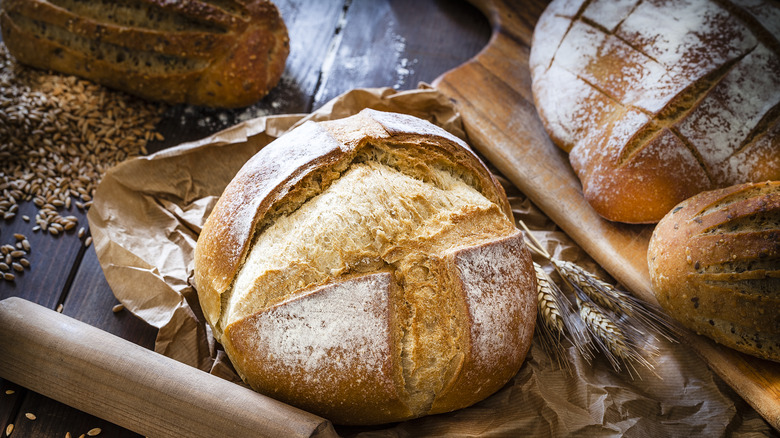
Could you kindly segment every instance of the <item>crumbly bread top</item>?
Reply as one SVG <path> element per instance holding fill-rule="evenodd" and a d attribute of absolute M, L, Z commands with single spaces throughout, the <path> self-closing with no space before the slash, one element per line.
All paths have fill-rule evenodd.
<path fill-rule="evenodd" d="M 203 312 L 240 375 L 255 389 L 340 422 L 363 424 L 402 420 L 464 407 L 496 391 L 517 371 L 527 351 L 533 333 L 535 280 L 530 256 L 516 227 L 503 189 L 471 150 L 460 140 L 426 122 L 407 116 L 366 110 L 355 116 L 328 123 L 307 123 L 269 145 L 248 162 L 225 191 L 204 226 L 196 248 L 195 280 Z"/>
<path fill-rule="evenodd" d="M 453 371 L 449 369 L 451 361 L 459 354 L 459 338 L 467 324 L 453 307 L 456 300 L 450 278 L 443 278 L 437 267 L 437 260 L 453 249 L 480 244 L 515 232 L 514 226 L 498 206 L 446 169 L 431 167 L 426 182 L 383 163 L 382 152 L 369 147 L 332 184 L 288 215 L 278 217 L 258 234 L 232 289 L 222 296 L 225 302 L 218 327 L 223 329 L 280 302 L 308 293 L 313 288 L 357 274 L 388 270 L 402 287 L 405 306 L 401 337 L 402 363 L 410 407 L 413 412 L 424 412 L 430 409 L 436 395 L 446 384 Z M 346 363 L 365 357 L 365 345 L 385 346 L 388 334 L 372 325 L 355 321 L 347 331 L 354 336 L 338 336 Z M 299 351 L 322 352 L 321 339 L 298 335 L 293 341 L 297 346 L 283 363 L 295 363 Z M 361 303 L 366 286 L 357 282 L 352 289 L 339 282 L 343 294 Z M 318 300 L 321 308 L 316 312 L 339 313 L 347 300 Z M 478 318 L 477 324 L 491 326 L 502 323 Z M 312 367 L 317 358 L 306 364 L 313 376 L 319 374 Z M 452 322 L 441 324 L 442 314 L 446 314 Z M 502 333 L 485 328 L 485 333 Z M 491 343 L 478 348 L 492 348 Z M 330 361 L 321 364 L 330 368 Z M 362 313 L 355 318 L 366 318 Z"/>

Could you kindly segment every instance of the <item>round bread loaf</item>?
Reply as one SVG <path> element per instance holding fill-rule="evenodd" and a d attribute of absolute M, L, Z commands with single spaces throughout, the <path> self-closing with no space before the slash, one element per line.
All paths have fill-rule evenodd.
<path fill-rule="evenodd" d="M 584 196 L 598 213 L 609 220 L 633 223 L 656 223 L 675 205 L 699 192 L 741 183 L 780 180 L 780 27 L 780 2 L 769 0 L 723 2 L 714 0 L 614 1 L 554 0 L 543 13 L 535 28 L 530 59 L 533 94 L 538 113 L 552 140 L 569 154 L 570 161 L 581 182 Z"/>
<path fill-rule="evenodd" d="M 342 424 L 375 424 L 398 421 L 466 407 L 494 393 L 518 372 L 530 345 L 535 321 L 535 278 L 530 255 L 514 222 L 504 190 L 464 142 L 438 127 L 412 116 L 365 110 L 354 116 L 330 122 L 307 122 L 268 145 L 246 163 L 225 190 L 204 225 L 195 252 L 195 282 L 204 315 L 241 377 L 257 391 Z"/>
<path fill-rule="evenodd" d="M 780 361 L 780 181 L 760 183 L 750 183 L 702 193 L 679 204 L 659 222 L 651 238 L 648 253 L 648 261 L 653 289 L 660 304 L 673 317 L 689 328 L 731 348 L 766 359 Z"/>
<path fill-rule="evenodd" d="M 3 39 L 10 53 L 22 63 L 38 68 L 76 75 L 147 99 L 216 107 L 239 107 L 249 105 L 261 99 L 277 84 L 283 72 L 289 51 L 287 29 L 276 7 L 269 0 L 229 0 L 214 2 L 201 0 L 179 1 L 154 0 L 5 0 L 0 3 L 0 23 Z"/>

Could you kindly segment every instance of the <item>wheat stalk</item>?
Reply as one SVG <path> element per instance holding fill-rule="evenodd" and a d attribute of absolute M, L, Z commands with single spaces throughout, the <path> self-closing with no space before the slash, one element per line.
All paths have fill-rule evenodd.
<path fill-rule="evenodd" d="M 540 265 L 534 262 L 533 265 L 535 270 L 537 281 L 537 300 L 539 313 L 545 325 L 552 331 L 558 333 L 563 334 L 564 330 L 563 318 L 560 311 L 559 298 L 563 293 L 558 290 L 554 290 L 558 288 L 557 284 L 551 281 Z"/>
<path fill-rule="evenodd" d="M 584 301 L 578 297 L 577 304 L 580 311 L 579 313 L 586 325 L 606 347 L 606 350 L 621 359 L 628 359 L 632 356 L 624 333 L 608 316 L 590 302 Z"/>
<path fill-rule="evenodd" d="M 538 337 L 542 346 L 551 358 L 557 364 L 559 368 L 570 370 L 567 359 L 565 361 L 565 352 L 561 341 L 566 335 L 562 318 L 554 292 L 551 286 L 555 284 L 548 281 L 544 272 L 539 264 L 533 263 L 536 272 L 537 282 L 537 305 L 538 309 L 537 316 Z"/>
<path fill-rule="evenodd" d="M 675 335 L 678 331 L 665 314 L 641 302 L 633 296 L 600 279 L 596 276 L 573 263 L 552 258 L 549 260 L 561 276 L 573 289 L 581 292 L 600 306 L 613 312 L 619 316 L 626 316 L 628 320 L 644 327 L 651 333 L 656 333 L 672 342 L 676 342 Z"/>
<path fill-rule="evenodd" d="M 625 365 L 630 374 L 638 374 L 633 364 L 639 364 L 651 370 L 654 368 L 643 354 L 656 355 L 658 350 L 644 335 L 649 330 L 639 330 L 636 325 L 651 330 L 673 342 L 674 326 L 662 313 L 651 308 L 646 308 L 641 301 L 592 274 L 574 263 L 560 260 L 550 255 L 536 239 L 522 221 L 519 221 L 529 239 L 528 247 L 537 254 L 547 259 L 564 282 L 575 294 L 580 324 L 576 324 L 562 317 L 561 306 L 562 299 L 571 304 L 563 293 L 540 266 L 535 263 L 537 279 L 538 289 L 538 303 L 542 329 L 541 332 L 557 330 L 561 333 L 568 333 L 589 362 L 593 343 L 600 348 L 616 371 L 622 370 L 621 363 Z M 546 342 L 555 341 L 547 338 Z M 562 324 L 565 330 L 559 329 Z"/>

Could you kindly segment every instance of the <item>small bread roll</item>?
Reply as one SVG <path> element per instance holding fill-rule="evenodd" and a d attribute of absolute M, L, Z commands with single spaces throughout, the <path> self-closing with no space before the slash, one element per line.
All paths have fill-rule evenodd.
<path fill-rule="evenodd" d="M 342 424 L 374 424 L 392 422 L 464 408 L 494 393 L 518 372 L 530 345 L 535 321 L 535 274 L 521 231 L 515 228 L 511 210 L 502 187 L 464 142 L 436 126 L 411 116 L 366 110 L 350 118 L 322 123 L 308 122 L 266 146 L 241 169 L 222 195 L 201 231 L 195 253 L 195 281 L 204 314 L 241 377 L 257 391 Z"/>
<path fill-rule="evenodd" d="M 780 361 L 780 181 L 760 183 L 750 183 L 702 193 L 679 204 L 659 222 L 651 238 L 648 253 L 648 260 L 653 289 L 660 304 L 668 313 L 689 328 L 731 348 L 765 359 Z"/>

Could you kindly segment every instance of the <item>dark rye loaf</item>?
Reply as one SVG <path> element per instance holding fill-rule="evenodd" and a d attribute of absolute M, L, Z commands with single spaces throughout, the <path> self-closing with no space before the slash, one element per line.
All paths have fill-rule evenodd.
<path fill-rule="evenodd" d="M 156 0 L 3 0 L 0 14 L 3 40 L 11 54 L 22 63 L 35 67 L 79 76 L 147 99 L 216 107 L 239 107 L 251 104 L 265 96 L 281 77 L 289 50 L 287 30 L 276 7 L 267 0 L 174 1 Z"/>

